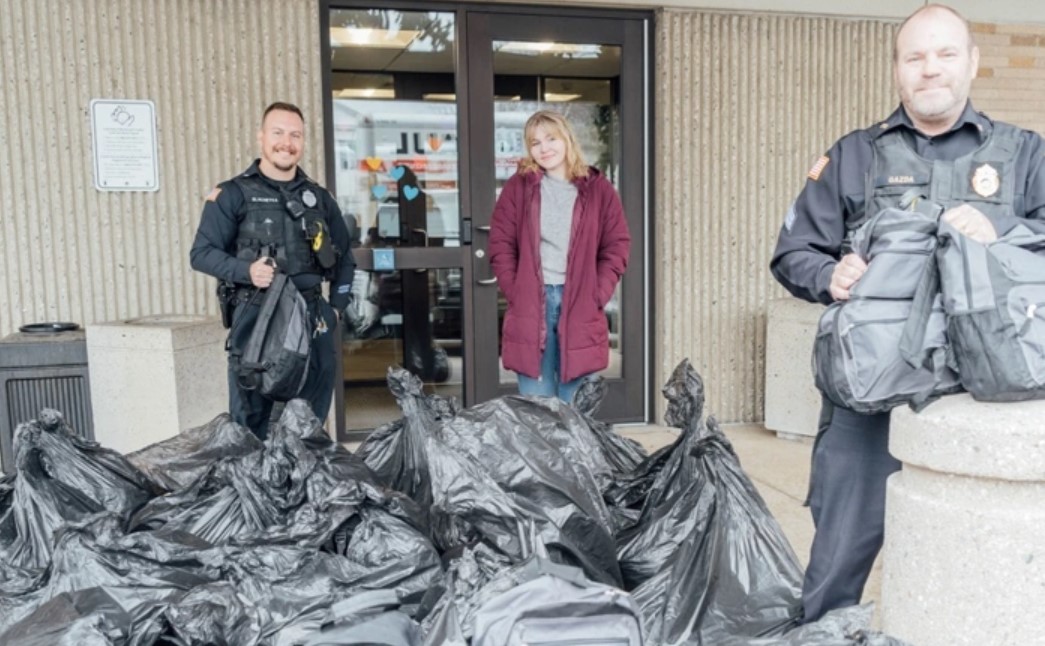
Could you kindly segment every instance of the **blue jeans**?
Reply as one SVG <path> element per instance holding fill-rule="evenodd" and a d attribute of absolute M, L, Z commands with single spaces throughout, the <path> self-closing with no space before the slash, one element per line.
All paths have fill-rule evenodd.
<path fill-rule="evenodd" d="M 559 374 L 560 360 L 560 345 L 557 328 L 562 306 L 563 285 L 545 285 L 545 319 L 547 332 L 545 349 L 541 361 L 541 376 L 536 379 L 521 374 L 517 375 L 520 395 L 556 396 L 567 403 L 571 402 L 574 394 L 585 377 L 578 377 L 568 382 L 561 383 Z"/>

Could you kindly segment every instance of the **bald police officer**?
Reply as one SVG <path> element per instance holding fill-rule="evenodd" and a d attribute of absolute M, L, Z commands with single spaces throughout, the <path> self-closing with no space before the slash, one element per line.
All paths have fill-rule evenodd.
<path fill-rule="evenodd" d="M 908 17 L 897 32 L 894 48 L 894 77 L 902 105 L 883 122 L 845 136 L 812 166 L 805 186 L 785 218 L 771 263 L 772 274 L 795 296 L 825 304 L 849 298 L 849 291 L 868 268 L 860 257 L 847 251 L 847 235 L 883 208 L 898 206 L 902 195 L 913 188 L 945 207 L 943 218 L 969 238 L 988 243 L 1020 222 L 1045 233 L 1045 146 L 1038 134 L 990 119 L 974 110 L 968 98 L 971 84 L 977 74 L 979 54 L 966 21 L 955 11 L 943 5 L 926 5 Z M 889 414 L 865 415 L 830 404 L 825 398 L 814 448 L 809 501 L 816 531 L 803 587 L 804 622 L 814 621 L 830 610 L 859 603 L 868 576 L 883 539 L 885 482 L 901 465 L 888 452 Z"/>

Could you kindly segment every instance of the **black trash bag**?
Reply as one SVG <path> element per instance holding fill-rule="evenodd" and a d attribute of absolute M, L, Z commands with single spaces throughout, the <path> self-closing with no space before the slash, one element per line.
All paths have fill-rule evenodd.
<path fill-rule="evenodd" d="M 192 588 L 171 601 L 164 611 L 165 639 L 178 644 L 194 645 L 215 644 L 232 644 L 247 646 L 261 643 L 263 615 L 260 608 L 246 602 L 238 595 L 234 585 L 226 581 L 219 581 Z"/>
<path fill-rule="evenodd" d="M 256 603 L 270 609 L 272 603 L 279 603 L 281 610 L 270 612 L 279 622 L 279 643 L 297 644 L 291 637 L 311 634 L 331 619 L 328 610 L 331 602 L 365 590 L 395 590 L 398 604 L 412 612 L 428 590 L 442 578 L 442 570 L 439 555 L 427 537 L 410 524 L 384 510 L 364 507 L 347 523 L 349 539 L 343 550 L 335 554 L 320 552 L 325 569 L 316 576 L 329 579 L 344 590 L 338 597 L 326 598 L 327 593 L 322 587 L 318 597 L 306 594 L 295 611 L 286 603 L 301 588 L 316 588 L 317 581 L 303 575 L 301 584 L 289 596 L 264 598 Z M 258 545 L 256 555 L 265 555 L 265 546 Z M 283 581 L 274 576 L 272 585 L 283 585 Z M 299 577 L 294 570 L 289 576 Z"/>
<path fill-rule="evenodd" d="M 13 503 L 16 477 L 12 474 L 0 478 L 0 594 L 15 596 L 38 587 L 38 579 L 42 572 L 39 567 L 22 567 L 9 562 L 4 562 L 5 555 L 3 546 L 8 546 L 15 542 L 18 537 L 12 505 Z"/>
<path fill-rule="evenodd" d="M 18 425 L 14 437 L 16 471 L 11 492 L 7 494 L 6 511 L 0 512 L 0 564 L 25 570 L 43 569 L 50 562 L 54 532 L 68 521 L 76 521 L 102 511 L 114 512 L 125 519 L 161 490 L 117 452 L 104 448 L 73 433 L 57 410 L 43 409 L 38 419 Z"/>
<path fill-rule="evenodd" d="M 593 431 L 574 408 L 556 399 L 507 396 L 485 402 L 464 410 L 452 419 L 444 421 L 436 431 L 439 438 L 459 454 L 469 456 L 486 470 L 501 489 L 509 494 L 537 524 L 540 539 L 557 560 L 581 567 L 592 580 L 617 586 L 622 582 L 613 538 L 614 520 L 602 498 L 601 485 L 608 485 L 616 475 Z"/>
<path fill-rule="evenodd" d="M 753 638 L 739 637 L 729 638 L 717 643 L 720 646 L 909 646 L 904 642 L 870 629 L 873 612 L 873 603 L 837 609 L 829 612 L 816 622 L 800 626 L 779 637 Z"/>
<path fill-rule="evenodd" d="M 13 497 L 15 475 L 12 474 L 0 476 L 0 518 L 4 515 L 10 507 Z"/>
<path fill-rule="evenodd" d="M 601 453 L 613 471 L 615 479 L 633 472 L 648 456 L 646 450 L 636 441 L 622 436 L 614 432 L 610 424 L 595 419 L 595 415 L 605 396 L 608 388 L 604 378 L 595 376 L 584 379 L 574 395 L 572 405 L 584 420 L 601 447 Z"/>
<path fill-rule="evenodd" d="M 618 524 L 622 530 L 637 522 L 649 493 L 660 473 L 673 455 L 674 444 L 662 447 L 650 455 L 631 472 L 623 475 L 603 492 L 604 499 L 614 514 L 624 521 Z"/>
<path fill-rule="evenodd" d="M 638 637 L 638 609 L 624 591 L 588 580 L 580 569 L 553 562 L 539 538 L 534 537 L 535 552 L 522 562 L 512 565 L 503 560 L 502 556 L 483 545 L 468 549 L 451 561 L 442 584 L 429 591 L 429 598 L 435 602 L 427 604 L 427 614 L 419 613 L 426 644 L 430 646 L 468 646 L 481 630 L 489 640 L 496 632 L 492 624 L 507 618 L 500 615 L 506 604 L 506 595 L 519 595 L 507 605 L 515 610 L 524 610 L 527 617 L 567 618 L 573 612 L 583 622 L 598 616 L 601 624 L 610 614 L 618 619 L 630 616 L 632 642 Z M 571 592 L 565 596 L 553 591 L 556 586 L 546 587 L 540 582 L 551 578 L 560 583 Z M 548 596 L 562 602 L 563 608 L 547 608 Z M 537 587 L 536 592 L 520 589 L 524 584 Z M 592 643 L 609 643 L 596 638 Z"/>
<path fill-rule="evenodd" d="M 169 439 L 159 442 L 127 455 L 127 460 L 154 481 L 168 491 L 180 490 L 193 482 L 215 462 L 223 458 L 243 456 L 261 449 L 262 443 L 250 430 L 234 422 L 227 413 L 222 413 L 206 424 L 183 432 Z"/>
<path fill-rule="evenodd" d="M 149 533 L 123 534 L 121 517 L 112 513 L 99 513 L 82 521 L 65 524 L 55 535 L 55 547 L 51 564 L 40 578 L 38 587 L 17 596 L 0 594 L 0 643 L 7 643 L 5 633 L 32 634 L 33 627 L 46 628 L 52 613 L 58 613 L 71 622 L 70 603 L 83 618 L 100 613 L 106 616 L 109 623 L 122 631 L 125 638 L 159 634 L 163 630 L 158 618 L 169 600 L 194 587 L 212 582 L 220 576 L 220 570 L 207 564 L 209 545 L 190 535 L 181 534 L 165 537 Z M 65 594 L 65 601 L 53 601 Z M 85 592 L 93 589 L 100 591 L 90 594 Z"/>
<path fill-rule="evenodd" d="M 259 451 L 233 458 L 224 458 L 214 464 L 186 489 L 152 500 L 132 518 L 131 527 L 137 530 L 179 530 L 188 532 L 214 544 L 236 543 L 245 545 L 277 543 L 319 546 L 329 543 L 344 522 L 364 503 L 382 507 L 416 525 L 421 525 L 419 509 L 407 499 L 378 485 L 375 476 L 355 457 L 323 436 L 321 425 L 303 399 L 288 403 Z"/>
<path fill-rule="evenodd" d="M 364 451 L 368 461 L 381 458 L 375 468 L 386 474 L 382 481 L 408 496 L 428 511 L 428 525 L 432 541 L 442 553 L 484 540 L 517 563 L 533 552 L 530 537 L 531 513 L 523 509 L 524 500 L 518 500 L 502 490 L 480 461 L 450 445 L 437 435 L 440 421 L 448 411 L 444 400 L 424 394 L 422 381 L 404 369 L 389 368 L 388 385 L 405 415 L 397 425 L 387 428 L 387 434 L 381 441 L 381 450 Z"/>
<path fill-rule="evenodd" d="M 261 482 L 268 474 L 264 469 L 267 465 L 260 452 L 240 459 L 225 459 L 213 465 L 186 489 L 154 499 L 132 517 L 130 527 L 132 531 L 186 532 L 216 545 L 226 544 L 238 537 L 247 538 L 260 534 L 273 525 L 283 525 L 288 512 L 282 508 Z M 291 486 L 278 493 L 290 494 Z"/>
<path fill-rule="evenodd" d="M 427 464 L 417 434 L 403 433 L 405 417 L 375 429 L 358 448 L 355 453 L 376 475 L 380 483 L 387 487 L 406 494 L 427 509 L 425 497 L 431 483 L 426 472 Z M 431 414 L 431 419 L 421 422 L 434 424 L 453 417 L 461 410 L 456 398 L 428 395 L 424 398 L 425 411 Z M 396 397 L 407 394 L 402 375 L 390 368 L 388 378 L 389 388 Z"/>
<path fill-rule="evenodd" d="M 350 556 L 350 551 L 379 527 L 394 525 L 398 534 L 411 543 L 404 552 L 427 559 L 434 548 L 427 538 L 428 530 L 424 513 L 419 506 L 403 494 L 380 485 L 376 476 L 361 459 L 330 439 L 306 402 L 302 400 L 296 400 L 287 405 L 280 418 L 277 433 L 285 433 L 284 446 L 296 453 L 306 452 L 316 459 L 315 465 L 306 477 L 304 503 L 294 509 L 285 525 L 274 525 L 254 537 L 238 537 L 235 542 L 239 544 L 291 544 L 315 547 L 334 553 Z M 381 550 L 372 550 L 370 561 L 378 562 L 395 556 L 396 541 L 391 541 Z"/>
<path fill-rule="evenodd" d="M 466 430 L 469 435 L 485 436 L 490 434 L 489 428 L 508 429 L 513 433 L 534 434 L 558 451 L 577 473 L 570 475 L 592 491 L 583 497 L 602 500 L 601 493 L 638 466 L 646 456 L 640 445 L 615 433 L 609 425 L 596 420 L 557 398 L 510 395 L 485 402 L 463 411 L 455 418 L 444 423 L 444 427 Z M 584 404 L 590 406 L 593 414 L 605 389 L 598 378 L 582 384 Z M 597 514 L 601 514 L 605 503 L 599 501 Z M 504 431 L 499 429 L 496 441 L 504 437 Z"/>
<path fill-rule="evenodd" d="M 329 617 L 329 610 L 333 604 L 368 590 L 392 589 L 408 602 L 410 598 L 419 599 L 441 572 L 436 554 L 407 556 L 399 561 L 390 560 L 377 564 L 360 562 L 351 558 L 314 550 L 287 546 L 227 547 L 214 551 L 214 565 L 222 567 L 225 577 L 235 594 L 244 600 L 244 607 L 257 610 L 260 623 L 261 643 L 277 646 L 290 646 L 320 629 Z M 380 551 L 378 540 L 396 540 L 393 534 L 381 534 L 365 547 Z"/>
<path fill-rule="evenodd" d="M 421 628 L 427 645 L 434 646 L 450 645 L 457 646 L 467 646 L 474 620 L 474 614 L 485 599 L 481 593 L 496 576 L 512 567 L 512 563 L 503 555 L 480 542 L 472 548 L 464 548 L 459 555 L 451 560 L 443 576 L 442 582 L 431 587 L 415 616 L 421 621 Z M 513 580 L 499 585 L 498 592 L 516 584 Z"/>
<path fill-rule="evenodd" d="M 799 614 L 802 571 L 793 550 L 752 483 L 743 472 L 734 451 L 712 417 L 703 423 L 704 392 L 702 380 L 686 359 L 682 361 L 662 390 L 669 403 L 665 420 L 683 431 L 666 457 L 655 455 L 649 459 L 662 462 L 635 528 L 620 536 L 622 569 L 634 579 L 657 572 L 633 589 L 633 596 L 642 608 L 644 631 L 651 644 L 720 644 L 730 637 L 776 636 L 784 632 Z"/>
<path fill-rule="evenodd" d="M 87 590 L 70 593 L 63 593 L 42 606 L 28 618 L 20 622 L 3 635 L 3 643 L 8 646 L 112 646 L 126 643 L 126 633 L 119 627 L 130 623 L 129 617 L 109 595 L 99 588 L 92 588 Z"/>

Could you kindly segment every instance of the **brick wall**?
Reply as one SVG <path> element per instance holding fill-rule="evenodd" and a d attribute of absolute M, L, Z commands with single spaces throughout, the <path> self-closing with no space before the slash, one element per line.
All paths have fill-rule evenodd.
<path fill-rule="evenodd" d="M 1009 122 L 1045 134 L 1045 26 L 1005 24 L 973 23 L 973 33 L 980 50 L 980 66 L 978 78 L 974 81 L 971 94 L 975 107 L 993 118 Z"/>

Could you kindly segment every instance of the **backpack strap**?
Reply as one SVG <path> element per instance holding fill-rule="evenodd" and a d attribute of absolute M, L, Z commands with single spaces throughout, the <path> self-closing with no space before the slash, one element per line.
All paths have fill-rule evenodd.
<path fill-rule="evenodd" d="M 940 274 L 935 252 L 928 256 L 913 299 L 911 311 L 902 333 L 899 344 L 900 356 L 913 368 L 928 366 L 933 353 L 924 348 L 925 337 L 935 298 L 940 290 Z"/>

